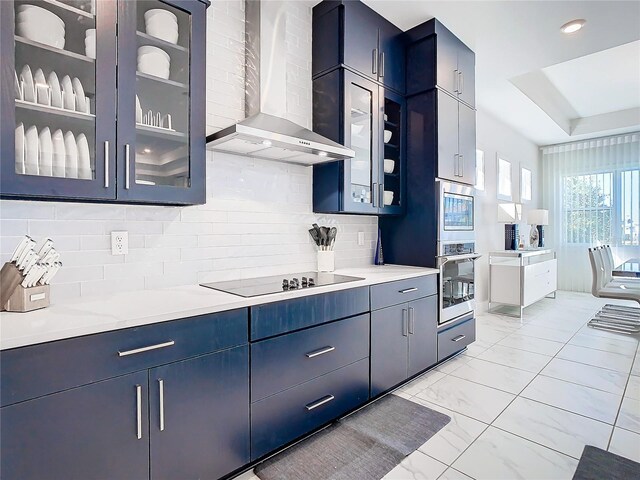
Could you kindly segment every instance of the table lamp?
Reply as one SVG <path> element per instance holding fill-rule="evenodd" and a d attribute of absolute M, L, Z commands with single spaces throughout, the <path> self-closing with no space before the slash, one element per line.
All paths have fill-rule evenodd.
<path fill-rule="evenodd" d="M 497 218 L 499 223 L 505 223 L 505 250 L 518 250 L 519 240 L 519 230 L 517 222 L 521 220 L 522 208 L 522 204 L 510 203 L 500 203 L 498 206 L 498 213 Z"/>
<path fill-rule="evenodd" d="M 548 210 L 542 209 L 534 209 L 529 211 L 527 216 L 529 225 L 531 223 L 530 242 L 531 247 L 544 248 L 544 226 L 548 224 Z"/>

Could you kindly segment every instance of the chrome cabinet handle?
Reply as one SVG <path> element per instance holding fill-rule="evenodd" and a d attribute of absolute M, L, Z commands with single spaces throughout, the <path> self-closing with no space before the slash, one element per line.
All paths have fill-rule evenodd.
<path fill-rule="evenodd" d="M 307 353 L 306 356 L 308 358 L 314 358 L 321 355 L 331 352 L 335 350 L 335 347 L 331 346 L 328 346 L 321 349 L 311 352 Z"/>
<path fill-rule="evenodd" d="M 373 183 L 373 189 L 372 187 L 371 195 L 372 207 L 376 207 L 376 194 L 378 185 L 377 183 Z"/>
<path fill-rule="evenodd" d="M 458 93 L 461 94 L 463 94 L 464 88 L 464 80 L 463 73 L 464 72 L 460 71 L 458 73 L 459 80 L 459 84 L 458 89 L 459 89 Z"/>
<path fill-rule="evenodd" d="M 130 146 L 129 144 L 125 144 L 125 189 L 129 189 L 130 187 Z"/>
<path fill-rule="evenodd" d="M 384 184 L 380 183 L 382 184 L 379 184 L 379 190 L 378 195 L 379 193 L 378 202 L 379 205 L 382 209 L 384 206 Z"/>
<path fill-rule="evenodd" d="M 121 357 L 136 354 L 167 347 L 174 345 L 175 341 L 171 340 L 171 341 L 145 347 L 124 351 L 118 351 L 118 356 Z"/>
<path fill-rule="evenodd" d="M 460 80 L 459 72 L 456 68 L 453 72 L 454 74 L 454 93 L 459 93 L 459 78 Z"/>
<path fill-rule="evenodd" d="M 381 52 L 380 57 L 380 75 L 379 73 L 380 78 L 383 78 L 385 74 L 385 53 L 383 52 Z"/>
<path fill-rule="evenodd" d="M 164 382 L 162 379 L 158 379 L 159 395 L 159 427 L 160 431 L 164 431 L 165 426 L 164 407 Z"/>
<path fill-rule="evenodd" d="M 104 171 L 105 169 L 104 176 L 104 188 L 109 188 L 109 141 L 105 141 L 104 144 Z"/>
<path fill-rule="evenodd" d="M 464 177 L 464 157 L 461 153 L 459 156 L 459 162 L 460 166 L 459 167 L 460 173 L 460 177 Z"/>
<path fill-rule="evenodd" d="M 413 307 L 409 307 L 409 320 L 408 333 L 410 334 L 414 334 L 415 326 L 415 310 Z"/>
<path fill-rule="evenodd" d="M 410 288 L 404 289 L 399 291 L 400 294 L 404 294 L 414 292 L 418 290 L 418 288 L 416 287 L 412 287 Z"/>
<path fill-rule="evenodd" d="M 137 439 L 142 439 L 142 390 L 141 385 L 136 385 L 136 423 Z"/>
<path fill-rule="evenodd" d="M 308 403 L 310 404 L 305 405 L 305 409 L 306 408 L 308 412 L 335 399 L 336 398 L 332 395 L 328 395 L 314 402 Z"/>
<path fill-rule="evenodd" d="M 456 337 L 455 337 L 452 339 L 450 339 L 454 342 L 458 342 L 462 340 L 467 337 L 464 335 L 460 335 Z"/>
<path fill-rule="evenodd" d="M 372 74 L 377 74 L 378 66 L 378 50 L 379 49 L 375 48 L 372 53 Z"/>
<path fill-rule="evenodd" d="M 402 335 L 407 337 L 409 333 L 408 328 L 408 321 L 407 316 L 408 312 L 407 309 L 402 309 Z"/>
<path fill-rule="evenodd" d="M 454 154 L 454 174 L 455 176 L 459 176 L 458 171 L 459 167 L 458 164 L 458 160 L 459 154 L 455 153 L 457 154 Z"/>

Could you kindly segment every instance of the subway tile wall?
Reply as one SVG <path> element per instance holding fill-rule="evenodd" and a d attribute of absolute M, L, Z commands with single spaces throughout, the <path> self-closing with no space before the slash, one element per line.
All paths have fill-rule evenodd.
<path fill-rule="evenodd" d="M 336 244 L 336 268 L 372 264 L 377 234 L 377 218 L 365 216 L 317 215 L 312 212 L 312 181 L 311 168 L 218 153 L 207 152 L 207 203 L 201 206 L 174 207 L 108 205 L 50 202 L 0 201 L 0 259 L 6 262 L 22 234 L 29 234 L 35 238 L 52 237 L 61 253 L 64 266 L 53 282 L 53 302 L 109 292 L 168 287 L 211 281 L 312 270 L 316 268 L 316 249 L 307 232 L 313 222 L 336 226 L 339 232 Z M 208 10 L 207 57 L 207 132 L 211 133 L 244 118 L 244 2 L 240 0 L 216 0 Z M 287 50 L 287 118 L 307 127 L 311 126 L 311 1 L 292 1 L 288 3 L 286 36 Z M 110 233 L 113 229 L 129 231 L 129 255 L 112 256 L 110 250 Z M 365 246 L 357 246 L 357 233 L 365 232 Z"/>

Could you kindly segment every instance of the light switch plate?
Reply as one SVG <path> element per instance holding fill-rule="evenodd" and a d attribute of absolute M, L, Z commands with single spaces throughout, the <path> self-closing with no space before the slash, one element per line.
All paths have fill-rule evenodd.
<path fill-rule="evenodd" d="M 358 246 L 364 246 L 365 242 L 365 234 L 363 231 L 359 231 L 357 235 L 357 240 Z"/>
<path fill-rule="evenodd" d="M 112 231 L 111 234 L 111 247 L 112 255 L 124 255 L 128 254 L 128 231 Z"/>

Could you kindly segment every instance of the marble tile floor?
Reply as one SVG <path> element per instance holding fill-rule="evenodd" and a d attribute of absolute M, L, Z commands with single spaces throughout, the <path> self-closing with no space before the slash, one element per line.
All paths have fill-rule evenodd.
<path fill-rule="evenodd" d="M 594 445 L 640 462 L 640 335 L 630 336 L 591 329 L 585 324 L 605 302 L 586 294 L 559 291 L 556 299 L 544 299 L 525 311 L 523 320 L 495 314 L 482 314 L 477 316 L 477 341 L 464 352 L 437 368 L 424 374 L 395 392 L 399 395 L 449 415 L 452 421 L 386 476 L 384 480 L 493 480 L 506 479 L 556 480 L 572 478 L 584 445 Z M 248 471 L 236 480 L 260 480 Z"/>

